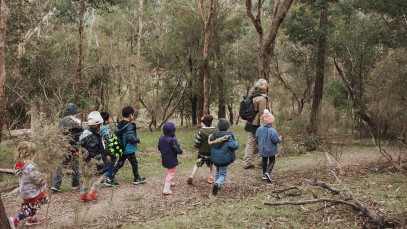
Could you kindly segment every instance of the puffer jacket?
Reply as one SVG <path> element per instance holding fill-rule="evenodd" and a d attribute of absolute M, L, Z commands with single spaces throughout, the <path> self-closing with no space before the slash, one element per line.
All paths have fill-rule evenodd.
<path fill-rule="evenodd" d="M 137 145 L 140 141 L 137 136 L 136 129 L 136 124 L 132 122 L 125 120 L 121 120 L 118 124 L 115 132 L 118 137 L 120 136 L 123 144 L 125 147 L 124 154 L 128 154 L 135 153 L 137 150 Z"/>
<path fill-rule="evenodd" d="M 272 126 L 271 124 L 267 124 L 258 128 L 255 135 L 258 144 L 259 154 L 262 157 L 269 157 L 277 155 L 278 151 L 278 147 L 277 144 L 282 142 L 277 132 Z"/>
<path fill-rule="evenodd" d="M 103 142 L 99 133 L 94 132 L 87 129 L 81 134 L 80 139 L 81 145 L 88 151 L 88 155 L 84 158 L 85 162 L 89 162 L 90 160 L 98 155 L 101 155 L 103 159 L 103 155 L 105 150 Z"/>
<path fill-rule="evenodd" d="M 43 176 L 39 171 L 37 166 L 34 162 L 30 162 L 24 163 L 21 162 L 16 164 L 15 169 L 16 174 L 19 178 L 19 187 L 20 195 L 24 203 L 32 203 L 38 200 L 46 195 L 46 184 L 45 180 Z"/>
<path fill-rule="evenodd" d="M 163 132 L 164 136 L 160 137 L 158 144 L 158 150 L 160 151 L 162 158 L 162 163 L 163 167 L 168 168 L 173 168 L 177 166 L 178 164 L 177 154 L 182 154 L 183 152 L 176 138 L 174 138 L 175 136 L 175 127 L 174 123 L 166 122 L 163 127 Z"/>
<path fill-rule="evenodd" d="M 218 131 L 214 133 L 209 137 L 209 140 L 213 141 L 217 139 L 227 135 L 228 136 L 228 140 L 223 142 L 217 143 L 211 145 L 211 159 L 213 163 L 217 166 L 222 167 L 227 166 L 233 162 L 236 158 L 235 154 L 235 150 L 238 149 L 239 145 L 237 141 L 235 139 L 232 133 L 228 131 Z"/>

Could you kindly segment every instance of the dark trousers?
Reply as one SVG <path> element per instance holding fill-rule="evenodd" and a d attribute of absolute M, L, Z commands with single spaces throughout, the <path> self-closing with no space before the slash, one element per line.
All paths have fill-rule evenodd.
<path fill-rule="evenodd" d="M 262 157 L 262 165 L 263 173 L 267 173 L 265 172 L 271 173 L 272 170 L 274 166 L 275 162 L 275 156 L 270 156 L 272 157 Z"/>
<path fill-rule="evenodd" d="M 66 156 L 65 156 L 61 164 L 57 169 L 52 186 L 58 189 L 60 188 L 62 182 L 63 174 L 62 169 L 70 164 L 72 171 L 72 179 L 71 186 L 74 187 L 79 187 L 80 183 L 79 182 L 80 173 L 79 175 L 79 155 L 70 154 Z"/>
<path fill-rule="evenodd" d="M 136 158 L 135 153 L 130 153 L 132 154 L 124 154 L 118 158 L 118 160 L 113 168 L 113 170 L 109 177 L 110 179 L 114 179 L 115 176 L 117 172 L 124 164 L 126 160 L 127 159 L 130 163 L 132 167 L 133 174 L 135 179 L 139 177 L 138 170 L 138 162 Z"/>

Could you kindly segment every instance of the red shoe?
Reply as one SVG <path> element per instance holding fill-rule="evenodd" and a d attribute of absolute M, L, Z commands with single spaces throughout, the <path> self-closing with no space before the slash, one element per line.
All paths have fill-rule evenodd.
<path fill-rule="evenodd" d="M 27 219 L 25 224 L 28 226 L 34 225 L 41 224 L 43 221 L 37 218 L 32 219 L 30 218 Z"/>
<path fill-rule="evenodd" d="M 88 192 L 87 197 L 89 200 L 92 199 L 96 201 L 97 201 L 97 197 L 96 192 L 97 192 L 95 188 L 94 190 L 93 188 Z"/>
<path fill-rule="evenodd" d="M 192 184 L 194 177 L 192 175 L 188 178 L 187 182 L 188 184 Z"/>
<path fill-rule="evenodd" d="M 15 229 L 18 225 L 19 222 L 17 221 L 17 217 L 10 217 L 9 220 L 10 227 L 11 229 Z"/>
<path fill-rule="evenodd" d="M 93 199 L 89 196 L 88 195 L 87 188 L 85 192 L 85 190 L 81 190 L 79 200 L 81 200 L 85 202 L 92 200 Z"/>
<path fill-rule="evenodd" d="M 207 180 L 208 183 L 213 184 L 215 182 L 215 178 L 213 177 L 209 177 Z"/>

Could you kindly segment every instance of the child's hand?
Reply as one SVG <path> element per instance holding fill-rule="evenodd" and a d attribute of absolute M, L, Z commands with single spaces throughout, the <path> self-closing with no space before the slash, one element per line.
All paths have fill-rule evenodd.
<path fill-rule="evenodd" d="M 229 137 L 229 135 L 226 135 L 220 138 L 222 142 L 223 141 L 227 141 Z"/>

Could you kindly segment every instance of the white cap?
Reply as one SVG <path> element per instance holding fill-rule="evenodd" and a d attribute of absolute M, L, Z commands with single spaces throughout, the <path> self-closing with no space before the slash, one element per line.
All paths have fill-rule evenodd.
<path fill-rule="evenodd" d="M 95 125 L 101 124 L 103 123 L 103 119 L 99 112 L 97 111 L 93 111 L 89 113 L 88 118 L 88 123 L 90 126 Z"/>

